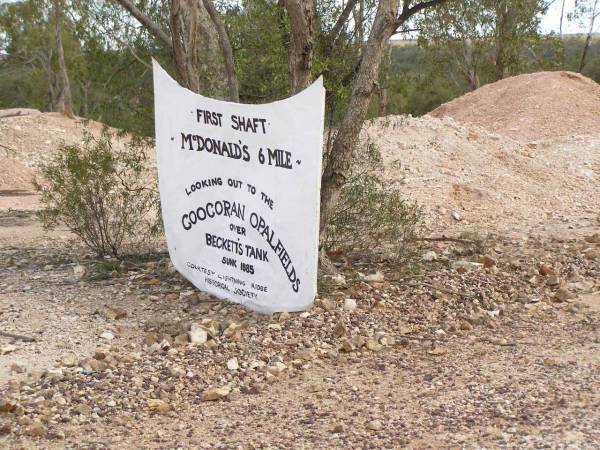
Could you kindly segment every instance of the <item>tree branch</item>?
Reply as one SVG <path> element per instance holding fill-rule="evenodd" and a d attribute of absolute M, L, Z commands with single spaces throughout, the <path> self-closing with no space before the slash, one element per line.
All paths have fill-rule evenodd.
<path fill-rule="evenodd" d="M 233 102 L 239 102 L 239 95 L 237 79 L 236 75 L 232 48 L 228 34 L 224 24 L 212 1 L 213 0 L 202 0 L 205 8 L 207 11 L 216 29 L 221 49 L 224 59 L 227 74 L 229 94 L 229 100 Z"/>
<path fill-rule="evenodd" d="M 442 4 L 447 0 L 429 0 L 422 2 L 418 3 L 411 7 L 407 6 L 411 3 L 408 1 L 404 1 L 402 11 L 398 17 L 396 23 L 396 29 L 403 25 L 407 20 L 415 14 L 422 10 L 427 8 L 436 6 Z"/>
<path fill-rule="evenodd" d="M 173 46 L 172 41 L 168 34 L 163 31 L 152 19 L 137 8 L 131 0 L 111 0 L 114 2 L 118 3 L 132 15 L 141 24 L 147 28 L 150 33 L 160 40 L 171 50 Z"/>
<path fill-rule="evenodd" d="M 344 9 L 338 18 L 336 22 L 328 35 L 329 46 L 332 48 L 335 41 L 338 37 L 343 27 L 347 21 L 352 11 L 358 0 L 349 0 Z"/>

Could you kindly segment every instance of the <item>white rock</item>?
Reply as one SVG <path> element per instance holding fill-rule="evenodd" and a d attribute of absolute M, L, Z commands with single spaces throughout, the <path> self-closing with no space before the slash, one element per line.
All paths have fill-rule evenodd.
<path fill-rule="evenodd" d="M 341 274 L 337 274 L 333 276 L 332 275 L 332 279 L 333 283 L 339 286 L 343 286 L 346 285 L 346 278 Z"/>
<path fill-rule="evenodd" d="M 87 269 L 85 266 L 81 265 L 76 265 L 73 267 L 73 271 L 75 275 L 81 278 L 82 277 L 87 273 Z"/>
<path fill-rule="evenodd" d="M 386 279 L 383 273 L 379 271 L 378 270 L 375 274 L 371 274 L 364 277 L 365 282 L 382 282 Z"/>
<path fill-rule="evenodd" d="M 343 308 L 345 311 L 352 312 L 357 308 L 357 305 L 356 300 L 349 298 L 347 298 L 344 302 Z"/>
<path fill-rule="evenodd" d="M 438 256 L 436 252 L 434 251 L 429 251 L 425 253 L 424 253 L 421 258 L 423 261 L 430 262 L 437 260 Z"/>
<path fill-rule="evenodd" d="M 189 331 L 189 336 L 191 344 L 196 345 L 198 345 L 206 343 L 208 339 L 208 332 L 203 328 L 194 328 Z"/>
<path fill-rule="evenodd" d="M 105 340 L 110 340 L 114 339 L 114 335 L 112 332 L 108 331 L 101 333 L 100 338 L 101 338 Z"/>
<path fill-rule="evenodd" d="M 484 267 L 483 264 L 479 263 L 462 260 L 458 260 L 460 261 L 456 261 L 452 264 L 452 268 L 455 270 L 461 271 L 478 270 L 482 269 Z"/>
<path fill-rule="evenodd" d="M 227 368 L 231 371 L 235 371 L 239 369 L 239 364 L 237 358 L 232 358 L 227 361 Z"/>
<path fill-rule="evenodd" d="M 463 219 L 461 215 L 458 212 L 454 211 L 452 213 L 453 220 L 454 218 L 457 221 L 461 221 Z"/>
<path fill-rule="evenodd" d="M 276 376 L 280 375 L 284 370 L 286 370 L 287 366 L 281 362 L 275 362 L 267 368 L 268 372 L 273 375 Z"/>

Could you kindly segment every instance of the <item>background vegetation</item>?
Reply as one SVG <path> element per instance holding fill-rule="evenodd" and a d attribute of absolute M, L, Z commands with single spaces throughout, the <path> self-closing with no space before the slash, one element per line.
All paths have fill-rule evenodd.
<path fill-rule="evenodd" d="M 168 49 L 132 20 L 114 2 L 97 0 L 92 2 L 73 0 L 66 4 L 62 30 L 62 38 L 72 93 L 74 114 L 118 128 L 153 136 L 152 75 L 149 64 L 151 56 L 158 60 L 173 74 L 174 68 Z M 453 20 L 452 13 L 477 10 L 479 15 L 469 20 L 477 24 L 486 23 L 492 35 L 498 25 L 488 25 L 497 15 L 484 2 L 450 1 L 443 11 L 438 9 L 417 19 L 413 25 L 420 30 L 419 39 L 392 41 L 380 75 L 380 96 L 374 97 L 369 113 L 371 117 L 383 114 L 425 114 L 444 102 L 463 94 L 471 88 L 459 59 L 451 57 L 456 45 L 468 38 L 483 45 L 476 46 L 476 66 L 480 85 L 496 80 L 496 62 L 492 54 L 495 44 L 485 36 L 471 36 L 464 29 L 465 39 L 456 39 L 456 32 L 449 38 L 445 34 Z M 48 111 L 56 110 L 56 98 L 60 89 L 51 2 L 47 0 L 26 0 L 21 2 L 0 4 L 0 108 L 27 107 Z M 239 85 L 240 101 L 248 103 L 268 102 L 288 96 L 288 54 L 282 42 L 289 38 L 289 25 L 276 1 L 265 0 L 218 5 L 230 37 Z M 510 39 L 515 54 L 504 76 L 547 69 L 578 70 L 586 36 L 540 36 L 539 18 L 545 2 L 534 2 L 536 7 L 524 20 L 528 25 L 527 31 Z M 337 40 L 335 52 L 330 52 L 325 36 L 317 36 L 312 71 L 314 75 L 324 74 L 328 94 L 328 120 L 332 126 L 337 123 L 350 94 L 350 84 L 344 78 L 351 74 L 360 52 L 360 29 L 345 30 Z M 600 40 L 592 40 L 582 73 L 600 82 Z M 318 17 L 324 29 L 331 28 L 336 11 L 336 2 L 318 2 Z M 148 0 L 140 3 L 158 23 L 167 23 L 164 1 Z M 494 6 L 501 2 L 486 2 Z"/>

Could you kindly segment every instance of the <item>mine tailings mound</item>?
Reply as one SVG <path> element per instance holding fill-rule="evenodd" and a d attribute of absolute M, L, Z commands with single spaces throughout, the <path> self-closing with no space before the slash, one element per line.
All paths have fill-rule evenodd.
<path fill-rule="evenodd" d="M 491 132 L 500 134 L 522 142 L 527 142 L 586 135 L 600 136 L 600 85 L 588 78 L 576 73 L 563 71 L 526 74 L 508 78 L 484 86 L 463 96 L 442 105 L 429 114 L 435 117 L 450 117 L 461 123 L 478 125 Z"/>

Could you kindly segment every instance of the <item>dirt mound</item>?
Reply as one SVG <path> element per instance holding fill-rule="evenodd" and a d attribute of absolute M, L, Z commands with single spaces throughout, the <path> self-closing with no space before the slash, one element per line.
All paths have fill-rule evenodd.
<path fill-rule="evenodd" d="M 95 135 L 99 135 L 103 127 L 102 123 L 80 119 L 71 119 L 57 113 L 41 113 L 39 114 L 19 115 L 0 119 L 0 142 L 2 149 L 7 151 L 6 156 L 16 160 L 25 166 L 35 169 L 41 162 L 46 161 L 53 156 L 60 145 L 81 143 L 85 129 Z"/>
<path fill-rule="evenodd" d="M 588 221 L 587 217 L 594 217 L 597 212 L 600 195 L 600 138 L 587 136 L 567 140 L 525 144 L 502 136 L 490 133 L 480 127 L 463 125 L 449 118 L 389 116 L 371 121 L 363 130 L 363 138 L 376 143 L 380 150 L 386 166 L 386 178 L 401 184 L 406 196 L 424 205 L 427 221 L 432 231 L 459 232 L 471 227 L 478 231 L 520 231 L 565 228 Z M 453 218 L 451 213 L 458 213 L 459 221 Z"/>
<path fill-rule="evenodd" d="M 435 117 L 449 116 L 462 123 L 476 124 L 492 132 L 501 134 L 523 142 L 543 140 L 579 135 L 600 135 L 600 86 L 592 80 L 576 73 L 563 71 L 541 72 L 516 76 L 487 85 L 441 106 L 429 114 Z"/>
<path fill-rule="evenodd" d="M 597 214 L 600 191 L 600 136 L 581 136 L 567 139 L 525 144 L 501 135 L 491 133 L 478 126 L 461 124 L 450 118 L 389 116 L 365 123 L 362 138 L 374 141 L 381 151 L 390 181 L 401 183 L 408 198 L 416 200 L 426 208 L 426 219 L 432 231 L 460 232 L 471 226 L 480 230 L 523 230 L 555 225 L 572 226 L 585 217 Z M 92 122 L 86 126 L 83 121 L 69 119 L 56 113 L 33 115 L 0 119 L 0 144 L 9 148 L 0 163 L 0 185 L 3 190 L 31 190 L 30 182 L 40 162 L 51 158 L 60 144 L 81 142 L 85 128 L 96 134 L 102 130 L 102 124 Z M 3 197 L 0 208 L 36 209 L 38 196 Z M 458 221 L 451 216 L 454 211 L 463 219 Z M 150 160 L 154 164 L 153 150 L 149 148 Z"/>
<path fill-rule="evenodd" d="M 39 196 L 23 197 L 24 191 L 31 196 L 33 189 L 31 182 L 41 163 L 49 161 L 56 153 L 57 149 L 62 145 L 70 145 L 82 143 L 86 131 L 98 137 L 104 128 L 102 123 L 80 118 L 71 119 L 57 113 L 38 113 L 30 112 L 10 116 L 0 117 L 0 188 L 4 193 L 0 202 L 0 209 L 35 209 L 39 207 Z M 149 149 L 150 160 L 153 161 L 154 155 L 153 149 Z M 125 141 L 122 137 L 114 145 L 119 146 Z"/>
<path fill-rule="evenodd" d="M 34 171 L 14 159 L 0 156 L 0 192 L 15 191 L 15 192 L 26 191 L 30 191 L 32 188 L 32 181 L 34 177 Z"/>

